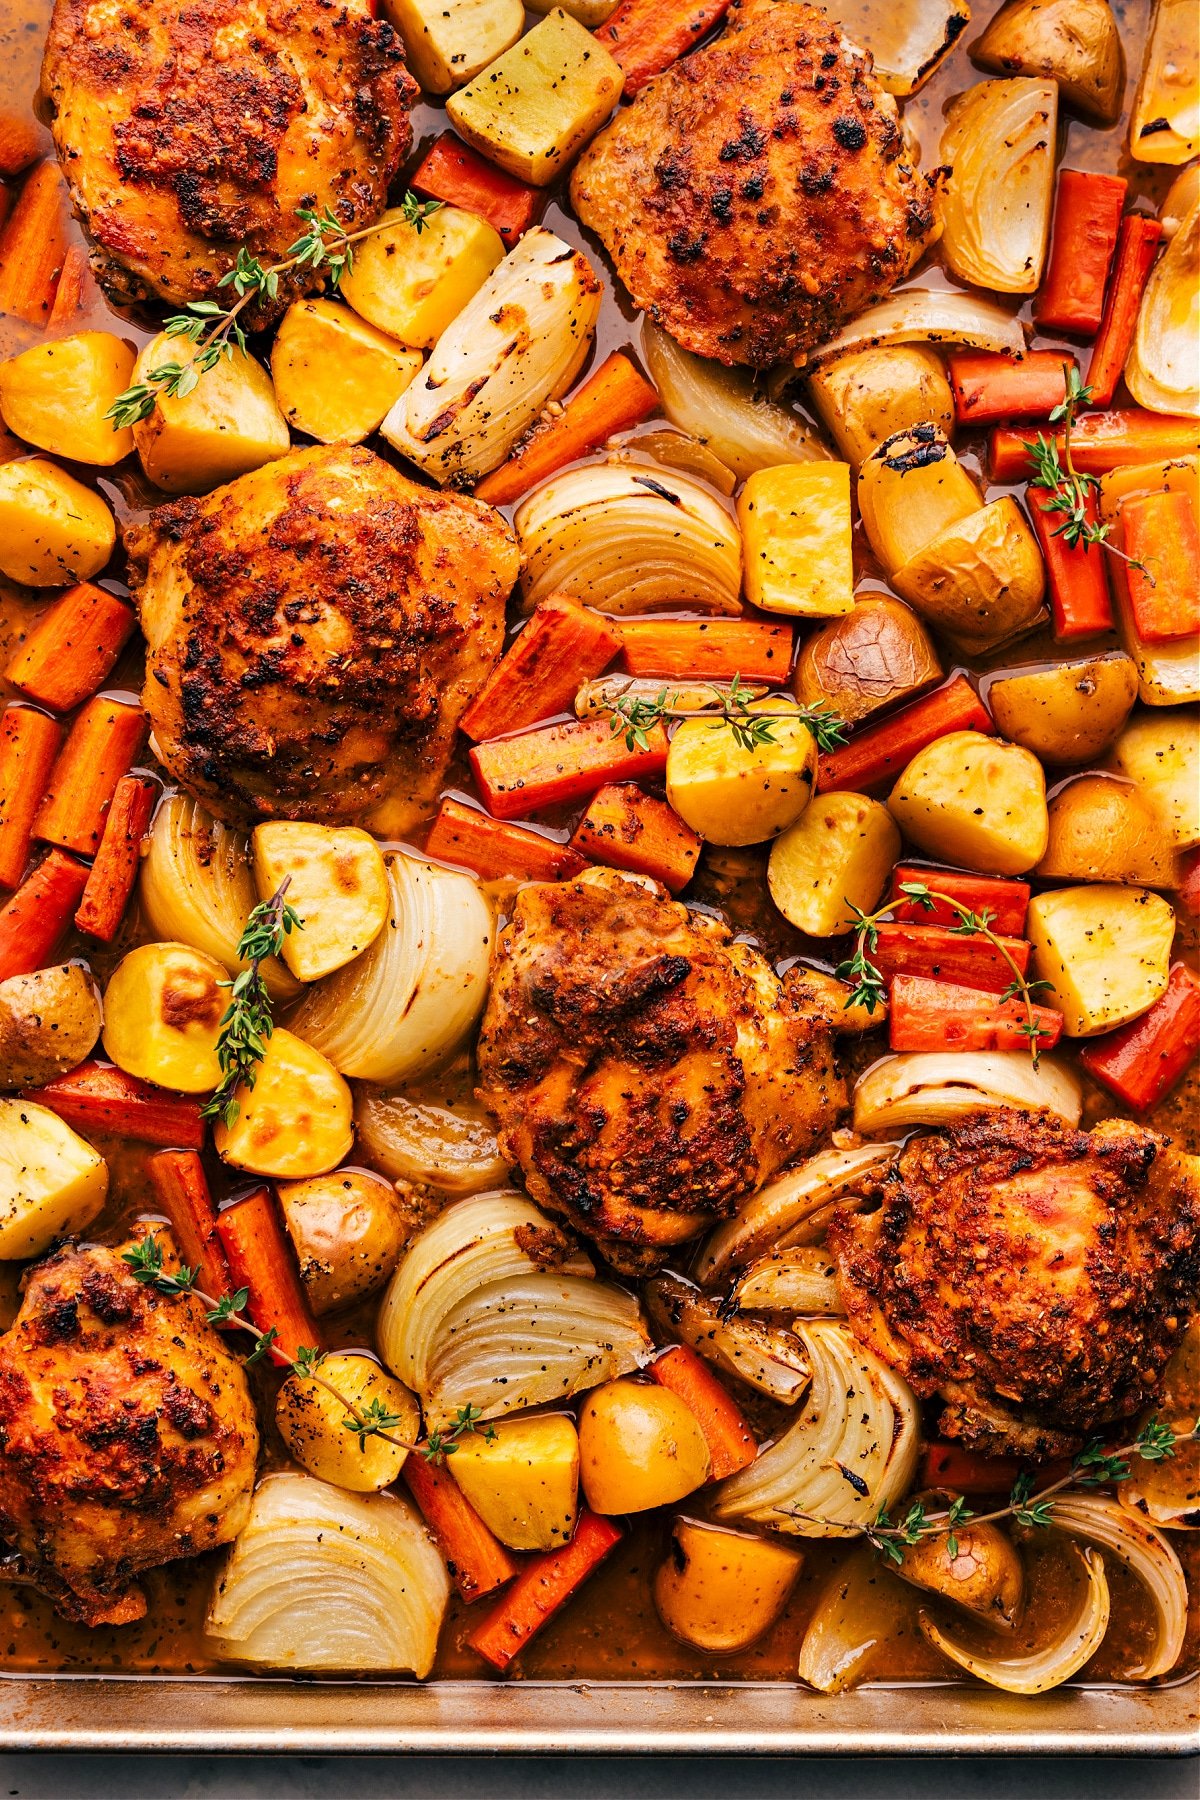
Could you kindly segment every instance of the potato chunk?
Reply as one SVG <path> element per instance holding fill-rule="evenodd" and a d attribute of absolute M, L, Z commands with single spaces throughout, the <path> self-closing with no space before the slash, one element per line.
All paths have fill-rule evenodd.
<path fill-rule="evenodd" d="M 281 1387 L 275 1409 L 276 1425 L 293 1456 L 311 1475 L 353 1492 L 375 1492 L 391 1485 L 399 1474 L 409 1452 L 375 1434 L 361 1440 L 347 1428 L 348 1412 L 337 1398 L 311 1378 L 294 1372 Z M 377 1401 L 387 1413 L 397 1415 L 397 1423 L 389 1428 L 389 1436 L 414 1444 L 420 1428 L 420 1407 L 413 1393 L 373 1359 L 364 1354 L 340 1353 L 327 1355 L 320 1365 L 320 1376 L 362 1412 Z"/>
<path fill-rule="evenodd" d="M 668 1389 L 624 1378 L 608 1382 L 589 1393 L 578 1416 L 582 1483 L 590 1508 L 601 1514 L 635 1513 L 673 1502 L 703 1485 L 709 1474 L 709 1451 L 699 1424 L 681 1399 Z"/>
<path fill-rule="evenodd" d="M 372 325 L 409 347 L 430 348 L 504 258 L 504 243 L 494 228 L 476 214 L 451 206 L 443 206 L 424 221 L 419 232 L 399 208 L 384 213 L 380 229 L 357 247 L 353 268 L 342 277 L 341 293 L 352 308 Z"/>
<path fill-rule="evenodd" d="M 271 369 L 278 405 L 291 426 L 322 443 L 359 443 L 375 430 L 422 366 L 420 354 L 392 339 L 339 303 L 319 298 L 299 300 L 290 307 L 277 332 L 271 355 Z"/>
<path fill-rule="evenodd" d="M 1113 766 L 1135 783 L 1178 849 L 1186 849 L 1200 843 L 1200 712 L 1195 707 L 1136 713 L 1118 736 L 1112 755 Z"/>
<path fill-rule="evenodd" d="M 508 172 L 536 186 L 546 186 L 558 176 L 603 123 L 621 96 L 625 80 L 621 67 L 597 39 L 564 11 L 557 8 L 448 101 L 447 110 L 453 124 L 471 145 Z"/>
<path fill-rule="evenodd" d="M 797 661 L 792 684 L 794 695 L 805 706 L 829 706 L 847 723 L 856 723 L 904 697 L 911 697 L 942 679 L 943 670 L 925 627 L 909 608 L 889 595 L 870 593 L 857 598 L 851 612 L 832 621 L 806 638 Z"/>
<path fill-rule="evenodd" d="M 778 1619 L 801 1569 L 802 1555 L 798 1549 L 757 1536 L 689 1519 L 677 1519 L 673 1525 L 670 1549 L 654 1580 L 654 1597 L 657 1610 L 667 1628 L 682 1641 L 712 1654 L 728 1654 L 747 1647 Z"/>
<path fill-rule="evenodd" d="M 115 519 L 102 498 L 46 459 L 30 458 L 0 463 L 0 573 L 13 581 L 32 586 L 56 586 L 85 580 L 99 573 L 113 552 L 116 536 Z"/>
<path fill-rule="evenodd" d="M 848 613 L 854 605 L 854 588 L 849 464 L 830 461 L 785 464 L 751 473 L 738 500 L 738 516 L 743 535 L 745 598 L 765 611 L 789 615 L 827 617 Z"/>
<path fill-rule="evenodd" d="M 479 1435 L 464 1435 L 447 1463 L 461 1491 L 492 1532 L 506 1545 L 516 1550 L 543 1551 L 561 1547 L 573 1534 L 577 1515 L 580 1455 L 578 1434 L 570 1418 L 558 1414 L 502 1420 L 494 1424 L 492 1442 Z"/>
<path fill-rule="evenodd" d="M 108 1190 L 108 1167 L 98 1153 L 50 1110 L 25 1100 L 0 1099 L 0 1260 L 20 1260 L 41 1255 L 57 1237 L 83 1230 L 102 1210 Z"/>
<path fill-rule="evenodd" d="M 890 436 L 925 421 L 935 424 L 949 437 L 953 432 L 955 417 L 953 397 L 941 359 L 933 350 L 912 343 L 874 346 L 839 357 L 810 376 L 809 385 L 815 405 L 836 446 L 856 472 L 869 453 Z"/>
<path fill-rule="evenodd" d="M 1047 849 L 1037 868 L 1038 875 L 1051 878 L 1171 886 L 1176 874 L 1173 847 L 1156 816 L 1137 789 L 1103 775 L 1086 775 L 1065 785 L 1049 803 L 1049 837 Z"/>
<path fill-rule="evenodd" d="M 683 722 L 670 743 L 666 772 L 667 797 L 675 810 L 690 828 L 713 844 L 739 846 L 765 841 L 792 825 L 808 804 L 815 778 L 817 745 L 807 726 L 797 717 L 795 724 L 784 718 L 773 718 L 771 739 L 749 748 L 738 742 L 728 724 L 697 719 Z M 751 711 L 781 712 L 790 704 L 778 696 L 752 704 Z"/>
<path fill-rule="evenodd" d="M 158 487 L 173 494 L 202 494 L 287 453 L 290 445 L 287 423 L 276 402 L 274 389 L 267 371 L 247 353 L 236 350 L 198 378 L 197 384 L 188 394 L 172 398 L 160 392 L 151 416 L 133 426 L 134 441 L 147 478 Z M 148 372 L 172 361 L 190 365 L 197 348 L 183 339 L 162 334 L 142 350 L 134 371 L 134 383 L 144 381 Z"/>
<path fill-rule="evenodd" d="M 220 1120 L 213 1131 L 218 1154 L 231 1165 L 255 1174 L 294 1179 L 328 1173 L 346 1157 L 353 1143 L 352 1098 L 348 1085 L 321 1053 L 285 1029 L 278 1028 L 270 1035 L 253 1090 L 237 1090 L 238 1114 L 231 1126 Z"/>
<path fill-rule="evenodd" d="M 981 872 L 1015 876 L 1034 867 L 1044 854 L 1049 833 L 1044 774 L 1038 760 L 1028 750 L 972 732 L 956 732 L 939 739 L 910 761 L 888 799 L 888 808 L 910 842 L 936 859 Z"/>
<path fill-rule="evenodd" d="M 873 552 L 888 576 L 905 567 L 942 533 L 980 509 L 982 502 L 978 487 L 959 462 L 942 428 L 928 421 L 906 431 L 895 432 L 865 458 L 858 474 L 857 497 L 863 525 Z"/>
<path fill-rule="evenodd" d="M 1137 671 L 1131 659 L 1121 651 L 1082 658 L 997 679 L 988 689 L 988 704 L 1002 734 L 1047 762 L 1069 767 L 1090 762 L 1118 736 L 1137 695 Z"/>
<path fill-rule="evenodd" d="M 768 863 L 768 887 L 776 906 L 793 925 L 813 937 L 832 937 L 850 929 L 854 919 L 851 906 L 867 912 L 876 906 L 901 851 L 900 833 L 884 804 L 851 792 L 836 792 L 814 798 L 799 820 L 773 842 Z"/>
<path fill-rule="evenodd" d="M 1033 945 L 1032 962 L 1034 978 L 1047 984 L 1038 998 L 1063 1012 L 1065 1036 L 1090 1037 L 1110 1030 L 1146 1011 L 1166 990 L 1175 922 L 1173 910 L 1164 899 L 1141 888 L 1099 884 L 1066 888 L 1035 896 L 1029 907 L 1026 931 Z"/>
<path fill-rule="evenodd" d="M 988 649 L 1031 628 L 1040 616 L 1045 585 L 1044 567 L 1038 546 L 1019 506 L 1007 495 L 980 508 L 939 532 L 919 553 L 891 574 L 894 587 L 925 619 L 968 650 Z"/>
<path fill-rule="evenodd" d="M 393 1188 L 380 1177 L 362 1170 L 339 1169 L 327 1174 L 296 1181 L 279 1182 L 278 1192 L 288 1233 L 294 1245 L 307 1298 L 314 1313 L 318 1316 L 345 1306 L 380 1287 L 396 1266 L 407 1236 L 407 1224 Z"/>
<path fill-rule="evenodd" d="M 523 0 L 383 0 L 383 12 L 403 38 L 410 68 L 425 92 L 445 95 L 471 79 L 518 40 L 525 24 Z"/>
<path fill-rule="evenodd" d="M 101 1026 L 101 1010 L 95 985 L 87 970 L 77 962 L 12 976 L 0 984 L 0 1089 L 39 1085 L 76 1066 L 95 1045 Z"/>
<path fill-rule="evenodd" d="M 314 981 L 353 960 L 375 940 L 388 917 L 389 891 L 382 851 L 367 831 L 275 820 L 256 827 L 253 834 L 254 872 L 260 898 L 267 901 L 288 878 L 287 901 L 298 914 L 302 924 L 283 938 L 282 958 L 299 981 Z"/>
<path fill-rule="evenodd" d="M 228 1003 L 226 970 L 217 960 L 181 942 L 142 945 L 125 956 L 114 972 L 105 991 L 103 1043 L 109 1059 L 128 1074 L 185 1093 L 204 1093 L 216 1087 L 222 1078 L 216 1051 L 220 1022 Z"/>
<path fill-rule="evenodd" d="M 105 413 L 130 383 L 136 358 L 132 345 L 112 334 L 92 331 L 37 344 L 0 366 L 0 411 L 8 428 L 31 445 L 76 462 L 111 467 L 133 451 L 133 434 L 128 427 L 116 429 Z"/>

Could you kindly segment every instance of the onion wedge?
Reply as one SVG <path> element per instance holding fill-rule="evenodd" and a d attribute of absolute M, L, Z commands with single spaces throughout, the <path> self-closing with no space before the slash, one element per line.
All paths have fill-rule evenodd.
<path fill-rule="evenodd" d="M 1040 284 L 1048 242 L 1055 171 L 1058 89 L 1054 80 L 1020 78 L 979 83 L 953 102 L 941 141 L 940 160 L 953 167 L 942 200 L 943 248 L 948 267 L 961 278 L 983 288 L 1018 294 L 1034 293 Z"/>
<path fill-rule="evenodd" d="M 797 1673 L 802 1682 L 822 1693 L 836 1694 L 871 1678 L 886 1655 L 888 1645 L 903 1633 L 911 1635 L 913 1594 L 882 1561 L 871 1546 L 864 1543 L 852 1550 L 824 1587 L 801 1644 Z"/>
<path fill-rule="evenodd" d="M 1151 1680 L 1168 1674 L 1177 1664 L 1184 1648 L 1188 1609 L 1187 1580 L 1176 1553 L 1162 1532 L 1126 1510 L 1117 1500 L 1108 1495 L 1068 1492 L 1056 1495 L 1053 1502 L 1053 1527 L 1097 1545 L 1120 1560 L 1144 1586 L 1154 1607 L 1157 1625 L 1155 1645 L 1142 1666 L 1122 1672 L 1127 1679 Z"/>
<path fill-rule="evenodd" d="M 1076 1551 L 1085 1579 L 1078 1607 L 1051 1644 L 1033 1653 L 990 1656 L 980 1654 L 945 1630 L 927 1612 L 920 1613 L 920 1626 L 927 1640 L 944 1655 L 981 1681 L 1015 1694 L 1030 1695 L 1046 1692 L 1071 1678 L 1088 1662 L 1103 1640 L 1109 1622 L 1111 1601 L 1102 1558 L 1093 1550 Z"/>
<path fill-rule="evenodd" d="M 816 1213 L 851 1190 L 863 1177 L 881 1170 L 895 1158 L 899 1145 L 872 1143 L 845 1150 L 828 1150 L 777 1177 L 753 1196 L 736 1218 L 718 1227 L 707 1240 L 695 1269 L 696 1279 L 706 1288 L 721 1284 L 731 1270 L 745 1266 L 769 1250 L 786 1248 L 799 1241 L 806 1225 Z"/>
<path fill-rule="evenodd" d="M 830 453 L 814 429 L 782 406 L 755 394 L 752 377 L 745 371 L 726 368 L 683 350 L 669 335 L 645 319 L 641 335 L 648 369 L 669 421 L 704 444 L 742 480 L 757 470 L 782 464 L 829 458 Z"/>
<path fill-rule="evenodd" d="M 1142 71 L 1129 129 L 1129 154 L 1137 161 L 1178 165 L 1191 160 L 1200 148 L 1200 45 L 1197 40 L 1194 0 L 1156 0 L 1153 20 L 1146 43 Z"/>
<path fill-rule="evenodd" d="M 1151 411 L 1200 417 L 1200 230 L 1200 201 L 1193 205 L 1152 270 L 1142 298 L 1133 344 L 1125 367 L 1125 381 L 1134 400 Z"/>
<path fill-rule="evenodd" d="M 861 1075 L 854 1091 L 854 1129 L 865 1134 L 898 1131 L 918 1126 L 941 1127 L 976 1111 L 1007 1107 L 1049 1111 L 1076 1127 L 1082 1114 L 1082 1086 L 1067 1065 L 1043 1053 L 1036 1069 L 1025 1051 L 908 1053 L 882 1059 Z"/>
<path fill-rule="evenodd" d="M 884 6 L 877 0 L 842 0 L 835 12 L 840 26 L 847 36 L 866 47 L 874 58 L 874 75 L 885 90 L 898 98 L 912 95 L 927 81 L 958 42 L 971 17 L 967 0 L 891 0 Z"/>
<path fill-rule="evenodd" d="M 850 353 L 887 344 L 919 343 L 960 345 L 1022 357 L 1027 346 L 1018 317 L 998 303 L 978 295 L 949 289 L 942 291 L 910 286 L 863 313 L 801 361 L 809 372 Z"/>
<path fill-rule="evenodd" d="M 784 1312 L 804 1316 L 826 1315 L 837 1316 L 845 1313 L 836 1282 L 836 1266 L 827 1252 L 815 1246 L 796 1246 L 774 1251 L 752 1263 L 733 1290 L 733 1298 L 742 1310 L 752 1312 Z"/>
<path fill-rule="evenodd" d="M 808 1386 L 811 1366 L 804 1346 L 795 1333 L 735 1314 L 729 1315 L 713 1297 L 704 1295 L 691 1284 L 671 1275 L 661 1275 L 648 1282 L 645 1291 L 647 1309 L 653 1322 L 719 1368 L 786 1406 L 797 1404 Z"/>
<path fill-rule="evenodd" d="M 355 1097 L 355 1123 L 358 1140 L 374 1167 L 393 1181 L 406 1181 L 455 1198 L 499 1187 L 508 1179 L 509 1165 L 500 1152 L 495 1134 L 481 1107 L 472 1100 L 448 1107 L 363 1087 Z"/>

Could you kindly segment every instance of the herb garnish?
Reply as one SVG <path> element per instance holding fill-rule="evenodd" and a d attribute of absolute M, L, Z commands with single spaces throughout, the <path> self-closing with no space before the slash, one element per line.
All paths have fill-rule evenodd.
<path fill-rule="evenodd" d="M 1061 455 L 1056 441 L 1039 432 L 1036 444 L 1025 441 L 1033 471 L 1028 486 L 1044 490 L 1051 496 L 1042 506 L 1042 512 L 1063 516 L 1051 535 L 1062 538 L 1069 549 L 1082 545 L 1085 553 L 1094 545 L 1101 546 L 1140 570 L 1152 586 L 1154 581 L 1143 564 L 1130 558 L 1111 541 L 1112 524 L 1089 518 L 1092 497 L 1101 487 L 1097 477 L 1077 471 L 1072 457 L 1071 434 L 1079 409 L 1091 402 L 1092 389 L 1082 382 L 1076 364 L 1063 362 L 1064 400 L 1049 413 L 1050 422 L 1064 425 Z"/>
<path fill-rule="evenodd" d="M 681 707 L 679 694 L 664 687 L 652 701 L 632 693 L 616 694 L 603 705 L 610 715 L 613 736 L 623 735 L 628 750 L 649 750 L 648 732 L 659 722 L 696 719 L 707 720 L 716 728 L 729 726 L 736 746 L 749 752 L 761 744 L 774 743 L 774 722 L 782 720 L 801 723 L 809 727 L 821 752 L 831 751 L 846 741 L 844 722 L 831 708 L 814 706 L 771 712 L 751 709 L 756 694 L 735 674 L 727 687 L 715 682 L 698 684 L 711 689 L 718 704 L 703 708 Z"/>
<path fill-rule="evenodd" d="M 281 953 L 284 939 L 291 931 L 303 928 L 303 920 L 284 898 L 291 879 L 286 875 L 273 896 L 252 908 L 237 948 L 237 956 L 248 965 L 232 980 L 218 984 L 230 990 L 230 1003 L 220 1022 L 217 1055 L 222 1074 L 221 1082 L 201 1110 L 202 1118 L 217 1118 L 231 1128 L 239 1113 L 236 1091 L 241 1086 L 252 1089 L 273 1028 L 270 996 L 261 975 L 261 963 Z"/>

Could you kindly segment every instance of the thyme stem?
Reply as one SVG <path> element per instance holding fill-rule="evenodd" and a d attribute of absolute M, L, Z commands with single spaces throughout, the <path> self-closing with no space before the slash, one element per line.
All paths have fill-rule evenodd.
<path fill-rule="evenodd" d="M 292 930 L 303 929 L 303 921 L 285 899 L 291 876 L 285 876 L 273 896 L 250 911 L 236 954 L 247 966 L 230 982 L 221 983 L 230 990 L 230 1003 L 220 1023 L 216 1053 L 222 1074 L 221 1082 L 200 1111 L 203 1118 L 217 1118 L 230 1128 L 238 1116 L 237 1088 L 244 1086 L 252 1089 L 273 1028 L 272 1001 L 261 974 L 261 963 L 281 954 L 284 939 Z"/>
<path fill-rule="evenodd" d="M 715 704 L 706 708 L 681 707 L 679 694 L 664 687 L 652 701 L 631 693 L 617 694 L 601 708 L 609 714 L 613 736 L 623 736 L 628 750 L 649 750 L 648 732 L 658 723 L 703 719 L 717 728 L 728 726 L 738 747 L 750 751 L 760 744 L 775 742 L 774 724 L 777 720 L 804 724 L 811 730 L 821 751 L 830 751 L 846 741 L 844 720 L 830 708 L 815 706 L 795 706 L 787 710 L 771 711 L 754 707 L 755 696 L 736 673 L 726 687 L 716 682 L 691 684 L 711 689 Z"/>

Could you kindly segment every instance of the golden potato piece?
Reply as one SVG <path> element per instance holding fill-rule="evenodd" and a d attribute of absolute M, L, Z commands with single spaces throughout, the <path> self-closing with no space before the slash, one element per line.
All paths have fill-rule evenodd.
<path fill-rule="evenodd" d="M 54 464 L 40 457 L 0 462 L 0 574 L 28 586 L 56 586 L 87 580 L 102 570 L 114 550 L 116 535 L 115 519 L 103 499 Z"/>
<path fill-rule="evenodd" d="M 1171 906 L 1159 896 L 1137 887 L 1098 884 L 1070 887 L 1035 896 L 1030 904 L 1026 929 L 1033 946 L 1032 963 L 1034 978 L 1048 984 L 1037 997 L 1063 1013 L 1065 1036 L 1089 1037 L 1106 1032 L 1146 1011 L 1167 988 L 1175 919 Z"/>
<path fill-rule="evenodd" d="M 682 1641 L 711 1654 L 728 1654 L 745 1648 L 779 1619 L 800 1571 L 803 1553 L 788 1545 L 703 1522 L 681 1518 L 674 1521 L 668 1553 L 654 1578 L 654 1603 L 665 1626 Z"/>
<path fill-rule="evenodd" d="M 334 1485 L 355 1492 L 375 1492 L 391 1485 L 397 1479 L 409 1451 L 375 1433 L 361 1439 L 347 1426 L 352 1417 L 343 1404 L 316 1381 L 297 1372 L 290 1375 L 279 1391 L 275 1412 L 276 1425 L 293 1456 L 311 1474 Z M 376 1403 L 398 1418 L 387 1434 L 410 1445 L 415 1443 L 421 1424 L 420 1407 L 413 1393 L 373 1359 L 364 1354 L 338 1353 L 326 1355 L 319 1365 L 320 1376 L 361 1412 Z"/>
<path fill-rule="evenodd" d="M 283 937 L 282 958 L 292 973 L 301 981 L 312 982 L 353 960 L 375 940 L 389 915 L 389 891 L 383 856 L 378 844 L 366 831 L 352 827 L 337 828 L 296 822 L 274 821 L 258 825 L 253 832 L 254 873 L 260 898 L 267 901 L 287 878 L 287 903 L 294 908 L 302 923 Z"/>
<path fill-rule="evenodd" d="M 57 1237 L 81 1231 L 102 1211 L 108 1190 L 109 1168 L 96 1151 L 49 1109 L 23 1099 L 0 1099 L 0 1260 L 22 1260 L 43 1254 Z"/>
<path fill-rule="evenodd" d="M 1060 663 L 1052 667 L 997 678 L 988 689 L 988 705 L 1002 734 L 1048 763 L 1069 766 L 1090 762 L 1112 743 L 1125 723 L 1137 695 L 1137 671 L 1130 657 L 1122 652 L 1111 652 Z"/>
<path fill-rule="evenodd" d="M 952 1534 L 932 1535 L 904 1549 L 902 1562 L 896 1566 L 896 1573 L 913 1585 L 943 1597 L 988 1621 L 994 1627 L 1011 1627 L 1015 1622 L 1024 1594 L 1024 1569 L 1020 1556 L 1008 1537 L 993 1523 L 968 1523 Z M 938 1494 L 935 1499 L 944 1506 L 952 1497 Z"/>
<path fill-rule="evenodd" d="M 518 40 L 525 25 L 523 0 L 424 0 L 382 0 L 382 11 L 403 38 L 409 65 L 424 92 L 443 95 L 466 83 Z"/>
<path fill-rule="evenodd" d="M 111 1061 L 128 1074 L 185 1093 L 204 1093 L 216 1088 L 222 1077 L 216 1050 L 221 1020 L 228 1006 L 228 979 L 222 963 L 182 942 L 141 945 L 124 957 L 109 980 L 104 999 L 103 1046 Z"/>
<path fill-rule="evenodd" d="M 0 983 L 0 1088 L 37 1086 L 78 1065 L 95 1045 L 101 1026 L 101 1010 L 94 980 L 81 964 L 71 963 L 14 976 Z"/>
<path fill-rule="evenodd" d="M 875 346 L 839 357 L 809 377 L 809 387 L 818 412 L 837 447 L 856 472 L 869 453 L 891 436 L 925 421 L 937 425 L 947 438 L 952 435 L 955 419 L 953 396 L 941 360 L 934 350 L 913 343 Z"/>
<path fill-rule="evenodd" d="M 1045 583 L 1044 567 L 1038 546 L 1019 506 L 1008 495 L 982 507 L 943 529 L 910 561 L 893 572 L 892 581 L 898 592 L 925 618 L 957 642 L 976 650 L 992 647 L 1032 627 L 1041 615 Z"/>
<path fill-rule="evenodd" d="M 238 1113 L 232 1125 L 219 1120 L 213 1134 L 218 1155 L 233 1166 L 255 1174 L 294 1179 L 325 1174 L 345 1159 L 353 1143 L 352 1100 L 348 1085 L 321 1053 L 286 1030 L 277 1027 L 269 1039 L 252 1089 L 237 1089 Z"/>
<path fill-rule="evenodd" d="M 1113 125 L 1120 115 L 1125 71 L 1119 29 L 1108 0 L 1009 0 L 991 20 L 972 50 L 973 60 L 1002 76 L 1053 77 L 1058 83 L 1063 102 L 1103 124 Z"/>
<path fill-rule="evenodd" d="M 267 371 L 250 355 L 237 349 L 199 377 L 194 389 L 176 398 L 160 392 L 152 415 L 133 426 L 134 440 L 146 477 L 158 487 L 172 494 L 202 494 L 279 457 L 290 449 L 290 436 Z M 134 383 L 145 381 L 148 372 L 171 362 L 189 365 L 198 348 L 181 338 L 162 335 L 143 348 L 134 370 Z"/>
<path fill-rule="evenodd" d="M 817 796 L 797 821 L 772 843 L 768 864 L 768 888 L 777 907 L 793 925 L 813 937 L 832 937 L 851 929 L 855 916 L 850 907 L 869 912 L 876 906 L 900 854 L 901 836 L 887 808 L 878 801 L 847 791 Z"/>
<path fill-rule="evenodd" d="M 816 743 L 809 729 L 798 717 L 794 725 L 787 718 L 772 718 L 772 740 L 748 747 L 738 742 L 728 724 L 697 720 L 684 721 L 671 741 L 666 768 L 667 796 L 674 809 L 695 832 L 716 845 L 738 846 L 761 842 L 778 834 L 798 818 L 811 797 L 816 767 Z M 792 704 L 778 695 L 751 705 L 751 711 L 782 712 Z"/>
<path fill-rule="evenodd" d="M 492 226 L 475 214 L 446 204 L 423 221 L 420 232 L 399 207 L 384 214 L 379 229 L 357 246 L 353 268 L 343 276 L 340 291 L 349 305 L 369 323 L 407 346 L 429 349 L 504 258 L 504 243 Z"/>
<path fill-rule="evenodd" d="M 1039 760 L 1023 748 L 972 732 L 956 732 L 939 739 L 911 760 L 888 798 L 888 807 L 908 841 L 935 859 L 985 873 L 1016 876 L 1034 867 L 1045 852 L 1049 829 L 1044 776 Z"/>
<path fill-rule="evenodd" d="M 1178 849 L 1187 849 L 1200 842 L 1200 710 L 1193 707 L 1138 712 L 1129 719 L 1113 747 L 1112 766 L 1133 781 Z"/>
<path fill-rule="evenodd" d="M 111 467 L 133 451 L 133 435 L 129 427 L 118 428 L 104 415 L 130 383 L 136 358 L 132 345 L 110 333 L 90 331 L 36 345 L 0 366 L 0 410 L 7 426 L 26 442 L 75 462 Z"/>
<path fill-rule="evenodd" d="M 322 443 L 361 443 L 380 423 L 421 367 L 421 354 L 395 341 L 337 302 L 319 298 L 296 301 L 289 309 L 279 327 L 271 353 L 271 372 L 279 407 L 291 426 Z"/>
<path fill-rule="evenodd" d="M 857 485 L 858 505 L 870 546 L 889 577 L 921 553 L 938 535 L 980 509 L 982 499 L 975 483 L 958 460 L 943 430 L 929 421 L 893 434 L 868 455 L 860 468 Z"/>
<path fill-rule="evenodd" d="M 1172 886 L 1176 875 L 1174 849 L 1156 816 L 1136 788 L 1104 775 L 1086 775 L 1067 784 L 1049 802 L 1049 837 L 1047 849 L 1036 869 L 1039 877 L 1139 884 L 1163 887 Z"/>
<path fill-rule="evenodd" d="M 277 1189 L 288 1231 L 296 1251 L 301 1276 L 311 1308 L 318 1316 L 345 1306 L 380 1287 L 394 1270 L 408 1235 L 408 1226 L 393 1188 L 378 1176 L 360 1170 L 338 1169 L 334 1172 L 296 1181 L 280 1181 Z"/>
<path fill-rule="evenodd" d="M 801 705 L 831 707 L 845 723 L 857 723 L 900 698 L 913 697 L 942 678 L 943 669 L 924 625 L 905 604 L 885 594 L 866 594 L 857 599 L 851 612 L 814 631 L 802 645 L 793 676 L 792 690 Z"/>
<path fill-rule="evenodd" d="M 852 609 L 854 584 L 849 464 L 831 461 L 811 461 L 758 470 L 749 475 L 736 505 L 743 538 L 744 589 L 747 600 L 772 614 L 825 617 L 848 613 Z"/>
<path fill-rule="evenodd" d="M 573 1421 L 563 1414 L 504 1419 L 493 1424 L 491 1442 L 479 1434 L 462 1436 L 447 1464 L 463 1494 L 491 1531 L 508 1547 L 522 1551 L 545 1551 L 560 1547 L 572 1537 L 577 1517 L 580 1458 L 579 1439 Z"/>
<path fill-rule="evenodd" d="M 591 1390 L 579 1414 L 580 1467 L 585 1496 L 592 1511 L 604 1514 L 634 1513 L 675 1502 L 704 1484 L 709 1474 L 709 1450 L 697 1420 L 679 1397 L 666 1388 L 622 1377 Z"/>

